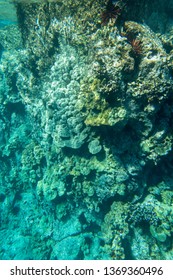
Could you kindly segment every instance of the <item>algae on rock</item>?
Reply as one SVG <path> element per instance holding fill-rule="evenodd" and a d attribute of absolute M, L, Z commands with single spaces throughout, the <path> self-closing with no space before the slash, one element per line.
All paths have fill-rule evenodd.
<path fill-rule="evenodd" d="M 0 45 L 2 49 L 0 72 L 0 162 L 2 167 L 0 174 L 0 203 L 2 227 L 0 231 L 1 259 L 160 259 L 173 259 L 171 240 L 173 235 L 172 196 L 172 159 L 173 129 L 172 120 L 173 116 L 172 49 L 172 32 L 170 18 L 166 9 L 160 10 L 160 7 L 165 7 L 165 1 L 153 1 L 151 8 L 150 1 L 128 1 L 117 20 L 111 19 L 104 25 L 101 19 L 102 13 L 106 11 L 108 1 L 76 0 L 58 0 L 41 3 L 25 3 L 28 1 L 15 1 L 18 18 L 19 28 L 10 26 L 0 33 Z M 15 30 L 15 45 L 11 44 L 11 30 Z M 157 25 L 154 19 L 160 19 L 168 19 Z M 15 249 L 10 251 L 10 238 Z M 139 47 L 136 52 L 133 39 Z"/>

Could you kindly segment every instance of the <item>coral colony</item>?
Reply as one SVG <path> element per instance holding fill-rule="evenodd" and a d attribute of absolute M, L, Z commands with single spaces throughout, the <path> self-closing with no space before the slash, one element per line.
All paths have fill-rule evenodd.
<path fill-rule="evenodd" d="M 167 8 L 167 1 L 161 0 L 145 1 L 137 0 L 125 1 L 85 0 L 59 0 L 41 3 L 31 3 L 23 1 L 14 1 L 17 15 L 17 23 L 12 22 L 0 27 L 0 208 L 0 258 L 13 260 L 17 259 L 86 260 L 91 259 L 142 260 L 173 259 L 173 156 L 172 152 L 173 142 L 173 28 L 171 15 Z M 173 10 L 173 1 L 169 0 L 169 7 Z"/>

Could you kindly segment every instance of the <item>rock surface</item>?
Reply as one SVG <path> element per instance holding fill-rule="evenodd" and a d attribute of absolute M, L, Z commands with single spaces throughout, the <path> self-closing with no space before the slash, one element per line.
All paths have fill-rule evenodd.
<path fill-rule="evenodd" d="M 172 154 L 173 138 L 173 48 L 172 42 L 173 30 L 172 17 L 170 13 L 173 9 L 173 0 L 169 1 L 170 10 L 166 9 L 168 1 L 117 1 L 122 11 L 116 17 L 108 12 L 108 1 L 74 0 L 58 0 L 45 3 L 30 3 L 23 1 L 14 1 L 19 24 L 7 26 L 0 30 L 0 166 L 0 248 L 0 259 L 160 259 L 173 259 L 172 241 L 173 231 L 173 158 Z"/>

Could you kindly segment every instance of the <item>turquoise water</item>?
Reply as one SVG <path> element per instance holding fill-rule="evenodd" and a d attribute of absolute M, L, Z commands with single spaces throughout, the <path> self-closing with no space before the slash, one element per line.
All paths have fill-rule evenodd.
<path fill-rule="evenodd" d="M 57 0 L 52 1 L 0 1 L 0 168 L 0 260 L 97 260 L 110 259 L 123 260 L 142 260 L 173 259 L 172 239 L 173 235 L 173 121 L 173 1 L 123 0 L 118 1 L 92 0 Z"/>

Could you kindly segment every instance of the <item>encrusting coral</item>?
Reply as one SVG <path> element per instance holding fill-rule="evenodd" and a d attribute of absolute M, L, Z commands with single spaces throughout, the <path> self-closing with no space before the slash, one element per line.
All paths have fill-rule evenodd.
<path fill-rule="evenodd" d="M 0 72 L 0 162 L 1 166 L 0 179 L 0 203 L 2 227 L 0 231 L 1 259 L 173 259 L 172 244 L 173 215 L 172 210 L 172 151 L 173 139 L 172 135 L 173 101 L 172 95 L 173 55 L 171 39 L 172 31 L 169 14 L 166 9 L 159 10 L 167 1 L 153 1 L 151 8 L 150 1 L 126 1 L 59 0 L 42 3 L 30 3 L 15 1 L 19 27 L 10 26 L 0 31 L 0 43 L 2 50 Z M 11 32 L 6 40 L 7 29 L 15 29 L 16 39 L 14 47 L 11 42 Z"/>

